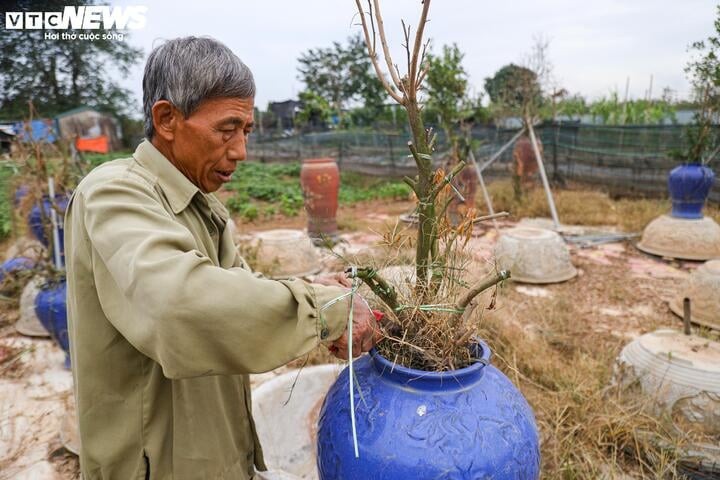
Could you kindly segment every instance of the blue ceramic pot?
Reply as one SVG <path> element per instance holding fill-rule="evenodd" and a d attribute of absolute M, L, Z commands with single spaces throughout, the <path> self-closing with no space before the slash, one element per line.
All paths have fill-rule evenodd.
<path fill-rule="evenodd" d="M 63 278 L 60 282 L 49 283 L 41 287 L 35 301 L 35 311 L 38 318 L 43 325 L 64 351 L 66 355 L 65 364 L 66 368 L 70 369 L 69 342 L 67 322 L 66 297 L 66 282 Z"/>
<path fill-rule="evenodd" d="M 671 215 L 675 217 L 689 219 L 699 219 L 703 218 L 702 210 L 714 181 L 715 176 L 713 171 L 708 167 L 697 163 L 681 165 L 675 168 L 670 172 L 668 179 L 668 186 L 672 203 L 672 208 Z"/>
<path fill-rule="evenodd" d="M 484 342 L 475 346 L 478 363 L 455 371 L 436 373 L 405 368 L 391 363 L 374 350 L 354 363 L 356 379 L 355 400 L 359 458 L 355 458 L 352 438 L 348 383 L 349 371 L 345 369 L 330 389 L 320 413 L 318 436 L 318 468 L 321 480 L 386 480 L 421 479 L 426 480 L 495 479 L 533 480 L 539 478 L 540 462 L 538 435 L 532 411 L 519 390 L 498 370 L 490 364 L 490 349 Z"/>
<path fill-rule="evenodd" d="M 46 234 L 46 228 L 43 224 L 42 219 L 45 218 L 50 226 L 50 214 L 52 207 L 49 197 L 45 196 L 42 201 L 42 214 L 40 204 L 36 203 L 32 208 L 28 217 L 28 224 L 31 231 L 36 238 L 47 248 L 51 245 Z M 58 194 L 54 199 L 59 210 L 58 215 L 58 219 L 60 227 L 59 232 L 60 252 L 64 257 L 64 229 L 62 228 L 63 216 L 69 201 L 69 196 L 62 194 Z"/>
<path fill-rule="evenodd" d="M 9 275 L 16 275 L 34 268 L 36 264 L 35 260 L 25 257 L 15 257 L 6 261 L 0 265 L 0 283 Z"/>
<path fill-rule="evenodd" d="M 30 192 L 30 187 L 24 184 L 20 184 L 16 189 L 14 195 L 13 203 L 16 208 L 19 207 L 23 200 Z"/>

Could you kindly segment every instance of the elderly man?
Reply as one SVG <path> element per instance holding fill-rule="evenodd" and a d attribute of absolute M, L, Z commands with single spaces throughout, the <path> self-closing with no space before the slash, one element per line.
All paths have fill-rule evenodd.
<path fill-rule="evenodd" d="M 112 161 L 93 170 L 77 187 L 65 218 L 69 325 L 81 444 L 81 467 L 84 479 L 250 479 L 265 468 L 252 417 L 248 373 L 269 371 L 312 350 L 320 341 L 336 347 L 339 357 L 348 357 L 346 326 L 350 306 L 348 298 L 332 303 L 348 290 L 339 286 L 312 284 L 296 279 L 272 281 L 253 274 L 235 249 L 227 211 L 211 193 L 230 180 L 238 162 L 245 160 L 247 138 L 252 128 L 255 86 L 250 70 L 226 47 L 213 39 L 188 37 L 168 41 L 151 52 L 142 79 L 146 138 L 131 157 Z M 374 320 L 365 304 L 355 297 L 353 352 L 369 351 L 375 339 Z"/>

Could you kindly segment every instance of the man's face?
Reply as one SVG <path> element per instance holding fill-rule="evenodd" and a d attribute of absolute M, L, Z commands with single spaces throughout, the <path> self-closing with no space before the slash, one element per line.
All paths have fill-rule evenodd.
<path fill-rule="evenodd" d="M 171 147 L 175 166 L 194 184 L 205 193 L 213 192 L 219 189 L 222 184 L 229 182 L 238 162 L 245 160 L 248 134 L 252 131 L 254 98 L 216 98 L 203 101 L 197 109 L 185 119 L 180 114 Z"/>

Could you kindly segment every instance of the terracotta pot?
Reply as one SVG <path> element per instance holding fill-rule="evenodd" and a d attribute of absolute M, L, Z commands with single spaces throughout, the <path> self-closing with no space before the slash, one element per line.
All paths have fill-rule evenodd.
<path fill-rule="evenodd" d="M 530 138 L 526 136 L 522 136 L 517 140 L 513 149 L 514 168 L 517 175 L 524 181 L 529 180 L 531 176 L 538 172 L 538 165 L 535 156 Z M 543 148 L 541 141 L 537 139 L 539 149 L 542 155 Z"/>
<path fill-rule="evenodd" d="M 338 205 L 338 196 L 340 180 L 338 167 L 334 159 L 330 158 L 304 159 L 300 174 L 301 184 L 305 201 L 305 206 L 308 216 L 308 233 L 311 237 L 332 236 L 336 234 L 337 230 L 336 216 Z"/>

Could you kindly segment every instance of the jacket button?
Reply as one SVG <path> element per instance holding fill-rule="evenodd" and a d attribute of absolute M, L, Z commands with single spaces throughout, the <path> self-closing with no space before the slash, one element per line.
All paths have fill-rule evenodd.
<path fill-rule="evenodd" d="M 329 335 L 329 330 L 326 326 L 321 329 L 320 336 L 322 340 L 326 339 Z"/>

